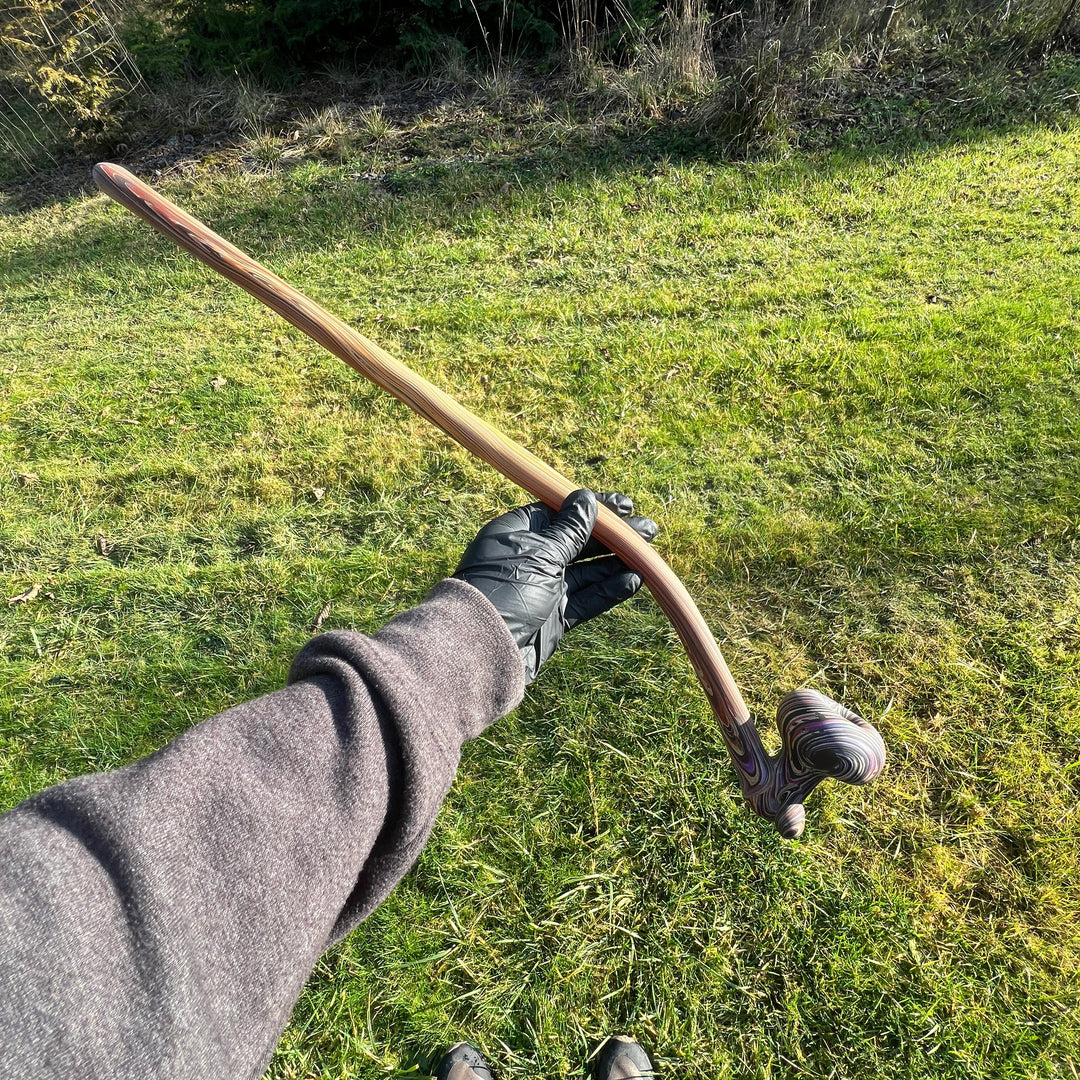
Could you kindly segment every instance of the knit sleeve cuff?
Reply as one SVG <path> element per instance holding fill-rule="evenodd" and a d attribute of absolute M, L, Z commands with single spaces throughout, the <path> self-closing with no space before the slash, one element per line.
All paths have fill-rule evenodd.
<path fill-rule="evenodd" d="M 373 638 L 379 643 L 410 654 L 418 673 L 428 672 L 433 682 L 453 691 L 452 698 L 461 704 L 460 720 L 463 738 L 473 738 L 491 723 L 512 710 L 522 699 L 525 683 L 524 670 L 519 650 L 499 613 L 485 596 L 469 583 L 450 578 L 436 584 L 422 603 L 389 621 Z"/>

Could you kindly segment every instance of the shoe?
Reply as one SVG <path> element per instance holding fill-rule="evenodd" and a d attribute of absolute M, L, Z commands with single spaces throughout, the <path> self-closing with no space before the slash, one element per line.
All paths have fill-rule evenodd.
<path fill-rule="evenodd" d="M 491 1071 L 480 1052 L 467 1043 L 461 1042 L 452 1047 L 443 1057 L 435 1074 L 434 1080 L 494 1080 Z"/>
<path fill-rule="evenodd" d="M 594 1080 L 649 1080 L 657 1075 L 648 1056 L 642 1047 L 635 1040 L 622 1036 L 613 1036 L 604 1043 L 598 1055 L 594 1071 Z"/>

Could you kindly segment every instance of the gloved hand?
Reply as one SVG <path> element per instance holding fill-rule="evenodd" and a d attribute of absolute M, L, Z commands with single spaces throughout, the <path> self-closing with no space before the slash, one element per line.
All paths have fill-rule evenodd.
<path fill-rule="evenodd" d="M 552 654 L 565 631 L 605 611 L 635 594 L 642 584 L 642 578 L 590 536 L 597 516 L 597 498 L 622 517 L 649 543 L 657 533 L 657 524 L 646 518 L 630 516 L 633 508 L 630 498 L 621 494 L 599 494 L 583 489 L 570 493 L 557 514 L 538 502 L 509 512 L 486 525 L 466 550 L 454 576 L 471 584 L 487 597 L 502 616 L 521 652 L 527 683 L 535 679 L 540 667 Z"/>

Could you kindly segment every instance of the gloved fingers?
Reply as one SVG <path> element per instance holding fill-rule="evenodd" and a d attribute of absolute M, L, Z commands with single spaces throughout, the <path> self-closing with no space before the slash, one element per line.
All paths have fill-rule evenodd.
<path fill-rule="evenodd" d="M 569 629 L 609 610 L 619 603 L 632 597 L 642 586 L 643 580 L 640 574 L 627 568 L 613 555 L 595 562 L 575 568 L 575 587 L 570 588 L 564 620 Z M 587 570 L 592 573 L 576 575 Z"/>
<path fill-rule="evenodd" d="M 633 517 L 620 514 L 624 522 L 632 528 L 646 543 L 650 543 L 657 538 L 660 526 L 649 517 Z M 612 551 L 595 537 L 591 537 L 582 550 L 578 558 L 596 558 L 602 555 L 610 555 Z"/>
<path fill-rule="evenodd" d="M 517 511 L 518 516 L 515 520 L 521 528 L 527 528 L 534 532 L 542 532 L 549 525 L 557 513 L 542 502 L 534 502 Z M 597 500 L 622 517 L 627 519 L 633 510 L 633 503 L 629 496 L 619 493 L 594 493 Z M 606 548 L 597 541 L 590 539 L 578 558 L 592 558 L 610 553 Z M 637 518 L 630 520 L 643 522 L 648 519 Z M 510 519 L 514 512 L 503 516 Z"/>
<path fill-rule="evenodd" d="M 607 552 L 603 557 L 587 561 L 578 561 L 568 567 L 565 576 L 567 593 L 572 596 L 574 592 L 606 579 L 618 572 L 629 569 L 617 556 Z"/>
<path fill-rule="evenodd" d="M 547 529 L 557 513 L 539 501 L 510 510 L 492 520 L 481 529 L 477 537 L 486 537 L 524 531 L 540 533 Z M 651 519 L 632 515 L 633 503 L 630 497 L 621 493 L 597 493 L 596 498 L 621 517 L 647 542 L 652 542 L 658 531 L 658 526 Z M 592 559 L 608 554 L 609 550 L 598 540 L 590 538 L 578 558 L 583 559 Z"/>
<path fill-rule="evenodd" d="M 633 503 L 631 497 L 623 493 L 617 492 L 597 492 L 597 500 L 622 517 L 627 517 L 633 512 Z"/>
<path fill-rule="evenodd" d="M 559 512 L 540 534 L 547 543 L 552 560 L 566 567 L 578 557 L 588 541 L 597 516 L 597 503 L 595 494 L 587 489 L 578 489 L 566 497 Z"/>
<path fill-rule="evenodd" d="M 620 516 L 647 542 L 652 542 L 658 531 L 658 525 L 650 519 L 638 516 L 632 516 L 633 503 L 630 497 L 621 493 L 597 493 L 597 499 Z M 593 536 L 586 545 L 579 557 L 581 559 L 592 559 L 609 554 L 609 549 Z"/>

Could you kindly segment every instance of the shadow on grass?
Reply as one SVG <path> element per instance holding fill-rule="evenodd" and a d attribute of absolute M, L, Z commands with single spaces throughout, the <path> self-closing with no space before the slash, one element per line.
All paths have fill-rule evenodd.
<path fill-rule="evenodd" d="M 181 163 L 183 179 L 175 183 L 176 169 L 155 180 L 155 170 L 118 151 L 109 157 L 191 208 L 189 177 L 205 188 L 219 180 L 229 194 L 198 200 L 212 227 L 235 242 L 276 247 L 319 249 L 335 242 L 341 221 L 357 220 L 374 239 L 391 240 L 397 226 L 425 211 L 447 221 L 486 209 L 498 209 L 508 193 L 604 178 L 694 164 L 800 175 L 809 171 L 820 180 L 844 175 L 868 161 L 892 163 L 898 167 L 912 159 L 1040 127 L 1060 127 L 1072 114 L 1064 107 L 1034 118 L 1028 114 L 996 119 L 985 127 L 972 125 L 970 110 L 938 113 L 930 125 L 910 101 L 865 100 L 867 124 L 815 137 L 818 146 L 754 153 L 696 129 L 685 120 L 616 122 L 603 127 L 569 123 L 557 130 L 537 125 L 499 146 L 481 120 L 467 118 L 446 124 L 432 147 L 416 150 L 412 131 L 403 135 L 398 153 L 357 158 L 327 169 L 315 158 L 302 158 L 273 172 L 246 173 L 238 166 L 204 165 L 195 158 Z M 68 237 L 18 246 L 0 262 L 0 271 L 9 282 L 54 271 L 81 260 L 104 267 L 127 261 L 153 263 L 160 248 L 135 239 L 146 228 L 117 220 L 86 222 Z M 40 184 L 0 185 L 0 218 L 15 221 L 36 210 L 73 204 L 96 192 L 90 174 L 95 159 L 41 173 Z M 303 201 L 322 197 L 308 170 L 318 164 L 321 179 L 336 176 L 324 217 L 303 213 Z"/>

